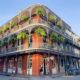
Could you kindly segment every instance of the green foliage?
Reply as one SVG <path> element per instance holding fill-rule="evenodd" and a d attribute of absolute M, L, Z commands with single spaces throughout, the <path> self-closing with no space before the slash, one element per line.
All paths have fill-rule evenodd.
<path fill-rule="evenodd" d="M 0 47 L 4 46 L 3 45 L 3 43 L 1 39 L 0 41 Z"/>
<path fill-rule="evenodd" d="M 58 39 L 58 43 L 63 43 L 65 39 L 63 36 L 59 36 Z"/>
<path fill-rule="evenodd" d="M 49 21 L 54 22 L 55 22 L 56 18 L 55 16 L 50 14 L 48 17 Z"/>
<path fill-rule="evenodd" d="M 46 35 L 46 33 L 44 29 L 39 26 L 36 30 L 35 28 L 35 33 L 39 34 L 40 36 L 45 37 Z"/>
<path fill-rule="evenodd" d="M 58 34 L 56 32 L 52 32 L 50 35 L 50 37 L 52 41 L 53 42 L 57 42 L 58 40 Z"/>
<path fill-rule="evenodd" d="M 37 7 L 36 10 L 36 14 L 38 14 L 40 16 L 44 16 L 45 15 L 45 11 L 43 7 Z"/>
<path fill-rule="evenodd" d="M 21 21 L 26 21 L 30 18 L 29 17 L 25 15 L 21 15 L 20 18 Z"/>
<path fill-rule="evenodd" d="M 51 40 L 54 42 L 63 43 L 65 39 L 63 36 L 59 36 L 56 32 L 52 32 L 50 35 Z"/>
<path fill-rule="evenodd" d="M 8 38 L 5 38 L 3 41 L 3 45 L 6 46 L 8 45 Z"/>
<path fill-rule="evenodd" d="M 0 29 L 0 34 L 3 34 L 3 29 Z"/>
<path fill-rule="evenodd" d="M 15 34 L 11 36 L 10 41 L 13 45 L 15 43 L 17 39 L 17 35 Z"/>
<path fill-rule="evenodd" d="M 56 26 L 60 27 L 60 29 L 63 25 L 63 24 L 62 20 L 57 20 Z"/>
<path fill-rule="evenodd" d="M 17 39 L 28 39 L 28 34 L 25 33 L 25 32 L 21 32 L 17 35 Z"/>
<path fill-rule="evenodd" d="M 12 21 L 11 22 L 11 27 L 14 27 L 18 24 L 16 22 Z"/>
<path fill-rule="evenodd" d="M 9 27 L 9 25 L 4 25 L 3 30 L 4 32 L 8 30 L 9 30 L 10 25 Z"/>

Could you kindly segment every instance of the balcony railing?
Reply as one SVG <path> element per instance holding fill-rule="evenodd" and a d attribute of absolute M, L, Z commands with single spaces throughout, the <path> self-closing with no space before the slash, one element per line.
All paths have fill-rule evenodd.
<path fill-rule="evenodd" d="M 74 52 L 73 51 L 66 50 L 65 49 L 58 46 L 55 46 L 55 47 L 54 46 L 47 43 L 42 43 L 40 44 L 40 43 L 30 43 L 30 46 L 29 47 L 24 47 L 24 45 L 20 45 L 21 46 L 11 47 L 10 49 L 4 50 L 0 52 L 1 55 L 4 55 L 4 54 L 11 54 L 12 53 L 20 52 L 20 51 L 27 51 L 27 50 L 40 49 L 41 50 L 42 49 L 43 50 L 55 51 L 56 52 L 62 53 L 62 54 L 67 55 L 68 53 L 69 55 L 76 55 L 76 54 L 74 54 Z M 35 44 L 35 45 L 32 44 Z M 37 46 L 34 46 L 37 45 Z"/>

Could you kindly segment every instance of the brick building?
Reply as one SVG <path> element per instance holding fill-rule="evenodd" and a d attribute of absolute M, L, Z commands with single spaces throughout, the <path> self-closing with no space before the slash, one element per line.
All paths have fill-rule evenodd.
<path fill-rule="evenodd" d="M 66 70 L 70 67 L 77 67 L 77 69 L 80 65 L 80 61 L 79 63 L 80 57 L 80 37 L 75 34 L 71 29 L 71 27 L 67 24 L 58 16 L 44 5 L 38 4 L 39 5 L 34 5 L 24 10 L 16 16 L 14 17 L 9 21 L 0 27 L 0 72 L 14 74 L 32 75 L 34 76 L 43 75 L 52 75 L 60 73 L 66 73 Z"/>

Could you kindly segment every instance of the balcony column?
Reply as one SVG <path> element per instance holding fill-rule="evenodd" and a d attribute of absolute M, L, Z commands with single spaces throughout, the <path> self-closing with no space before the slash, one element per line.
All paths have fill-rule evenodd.
<path fill-rule="evenodd" d="M 31 47 L 31 31 L 29 29 L 29 47 Z"/>
<path fill-rule="evenodd" d="M 8 57 L 6 57 L 5 60 L 5 70 L 7 74 L 8 72 Z"/>
<path fill-rule="evenodd" d="M 30 19 L 29 23 L 31 23 L 31 8 L 29 11 L 29 15 Z"/>
<path fill-rule="evenodd" d="M 14 63 L 15 69 L 15 74 L 19 73 L 18 72 L 18 60 L 17 53 L 14 59 Z"/>
<path fill-rule="evenodd" d="M 47 10 L 46 9 L 46 14 L 47 20 L 48 22 L 48 15 L 49 11 Z"/>

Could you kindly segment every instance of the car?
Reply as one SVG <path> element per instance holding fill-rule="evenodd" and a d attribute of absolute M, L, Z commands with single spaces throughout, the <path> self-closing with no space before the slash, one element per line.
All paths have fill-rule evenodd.
<path fill-rule="evenodd" d="M 70 68 L 68 69 L 67 70 L 67 74 L 70 75 L 79 75 L 80 73 L 80 68 Z"/>

